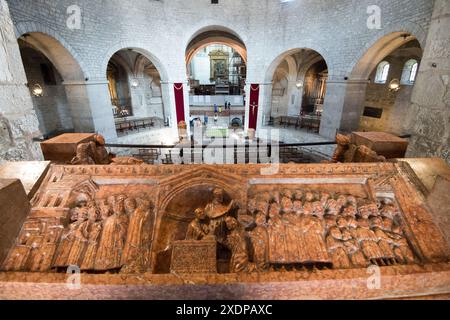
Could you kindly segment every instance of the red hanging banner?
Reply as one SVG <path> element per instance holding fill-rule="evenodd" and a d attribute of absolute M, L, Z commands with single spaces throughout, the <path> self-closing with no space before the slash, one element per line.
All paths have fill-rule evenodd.
<path fill-rule="evenodd" d="M 174 83 L 175 103 L 176 107 L 177 121 L 177 126 L 181 121 L 185 121 L 185 117 L 184 98 L 184 89 L 183 91 L 184 85 L 181 83 Z"/>
<path fill-rule="evenodd" d="M 260 85 L 258 84 L 251 84 L 250 87 L 250 97 L 249 124 L 249 128 L 251 129 L 255 129 L 256 131 L 257 125 L 258 113 L 259 105 L 259 101 Z"/>

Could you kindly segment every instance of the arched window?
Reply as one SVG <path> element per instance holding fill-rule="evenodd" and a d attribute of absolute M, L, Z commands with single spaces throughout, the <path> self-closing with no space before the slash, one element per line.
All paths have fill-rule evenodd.
<path fill-rule="evenodd" d="M 417 60 L 413 59 L 406 61 L 404 68 L 403 68 L 401 84 L 411 85 L 414 84 L 417 75 L 418 67 L 419 65 Z"/>
<path fill-rule="evenodd" d="M 375 83 L 384 84 L 387 82 L 388 76 L 389 75 L 390 65 L 387 61 L 383 61 L 378 65 L 375 79 Z"/>

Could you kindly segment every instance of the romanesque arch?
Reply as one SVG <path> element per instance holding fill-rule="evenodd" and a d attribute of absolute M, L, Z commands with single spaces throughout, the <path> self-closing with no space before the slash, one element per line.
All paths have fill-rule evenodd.
<path fill-rule="evenodd" d="M 54 30 L 46 26 L 33 22 L 20 22 L 15 25 L 15 31 L 17 39 L 22 39 L 44 54 L 55 66 L 61 74 L 65 81 L 83 81 L 90 76 L 89 75 L 80 56 L 65 39 Z"/>
<path fill-rule="evenodd" d="M 167 112 L 165 102 L 169 100 L 163 98 L 163 93 L 169 94 L 163 90 L 161 82 L 166 75 L 165 70 L 161 69 L 159 60 L 145 50 L 134 48 L 123 48 L 114 53 L 108 62 L 106 73 L 115 119 L 118 134 L 127 134 L 135 132 L 136 130 L 127 129 L 127 123 L 123 123 L 121 117 L 133 117 L 134 121 L 140 121 L 142 128 L 152 128 L 164 126 Z"/>
<path fill-rule="evenodd" d="M 403 69 L 406 62 L 411 59 L 421 60 L 422 54 L 421 35 L 417 36 L 409 32 L 401 31 L 397 31 L 386 34 L 373 43 L 354 65 L 349 78 L 350 81 L 359 81 L 366 84 L 361 86 L 361 92 L 359 96 L 360 109 L 358 110 L 360 118 L 355 118 L 355 122 L 352 128 L 364 131 L 386 131 L 401 135 L 405 133 L 402 124 L 404 117 L 408 112 L 414 83 L 407 84 L 401 83 Z M 384 61 L 389 64 L 389 72 L 385 83 L 377 83 L 376 76 L 377 66 Z M 400 85 L 399 91 L 390 90 L 389 86 L 392 81 L 398 81 Z M 371 110 L 379 110 L 375 117 L 369 111 Z M 356 97 L 350 95 L 346 97 L 346 102 Z"/>
<path fill-rule="evenodd" d="M 206 46 L 213 44 L 221 44 L 226 45 L 232 48 L 238 52 L 247 64 L 247 51 L 246 46 L 244 42 L 240 36 L 234 31 L 228 28 L 220 26 L 209 26 L 201 29 L 194 33 L 190 38 L 186 45 L 186 64 L 188 65 L 197 52 Z"/>
<path fill-rule="evenodd" d="M 266 93 L 263 106 L 264 114 L 262 121 L 263 125 L 269 124 L 269 119 L 274 116 L 299 116 L 306 104 L 310 104 L 313 99 L 321 100 L 319 105 L 323 105 L 326 89 L 326 77 L 319 77 L 319 73 L 311 69 L 315 66 L 321 64 L 319 70 L 328 76 L 328 65 L 322 54 L 315 50 L 311 49 L 302 49 L 298 48 L 285 51 L 274 59 L 267 68 L 265 74 L 265 83 L 271 83 L 272 87 Z M 322 81 L 322 84 L 311 84 L 311 91 L 309 88 L 309 82 L 305 81 L 308 74 L 314 74 L 318 81 Z M 285 85 L 280 85 L 280 79 L 283 79 Z M 314 110 L 310 112 L 316 112 L 322 110 Z M 314 82 L 314 79 L 309 79 Z"/>
<path fill-rule="evenodd" d="M 32 94 L 33 105 L 37 113 L 41 131 L 46 138 L 66 131 L 89 132 L 93 131 L 93 126 L 81 118 L 89 118 L 90 110 L 81 110 L 87 107 L 85 101 L 81 101 L 81 95 L 73 89 L 72 85 L 84 83 L 88 77 L 79 62 L 67 47 L 52 35 L 39 31 L 20 34 L 18 41 L 29 87 Z M 19 25 L 18 30 L 43 30 L 38 28 L 34 29 L 25 29 Z M 35 92 L 36 88 L 42 89 L 41 95 Z"/>
<path fill-rule="evenodd" d="M 185 55 L 187 75 L 189 79 L 189 93 L 190 119 L 201 119 L 207 124 L 207 116 L 212 117 L 217 111 L 217 106 L 224 106 L 231 102 L 233 109 L 233 116 L 220 116 L 215 120 L 219 125 L 230 126 L 232 118 L 237 118 L 243 123 L 245 112 L 245 95 L 244 91 L 247 75 L 247 48 L 245 43 L 237 32 L 226 27 L 213 25 L 201 28 L 195 32 L 187 41 Z M 216 106 L 213 114 L 211 108 L 212 104 Z M 225 111 L 231 113 L 231 108 L 226 107 Z"/>

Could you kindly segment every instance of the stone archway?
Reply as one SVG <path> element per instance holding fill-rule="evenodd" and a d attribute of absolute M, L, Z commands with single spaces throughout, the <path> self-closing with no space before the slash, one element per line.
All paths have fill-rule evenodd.
<path fill-rule="evenodd" d="M 235 117 L 239 117 L 243 123 L 245 112 L 245 84 L 247 76 L 247 48 L 241 37 L 231 29 L 219 26 L 208 26 L 197 31 L 189 39 L 186 45 L 185 57 L 187 77 L 189 78 L 189 107 L 190 119 L 196 117 L 204 121 L 206 125 L 211 125 L 211 121 L 206 120 L 213 117 L 219 109 L 212 109 L 212 105 L 221 106 L 224 113 L 219 112 L 214 124 L 223 127 L 231 127 L 231 113 Z M 224 108 L 227 103 L 231 103 L 231 108 Z M 222 69 L 224 72 L 217 71 Z"/>
<path fill-rule="evenodd" d="M 160 127 L 164 126 L 165 115 L 169 113 L 164 103 L 160 72 L 153 62 L 139 50 L 129 48 L 117 51 L 111 58 L 108 64 L 107 74 L 112 104 L 116 110 L 115 114 L 116 122 L 120 120 L 120 113 L 126 112 L 127 117 L 131 117 L 136 120 L 148 121 L 152 126 L 149 128 Z M 147 127 L 144 121 L 143 123 L 144 128 Z M 122 133 L 120 129 L 118 133 Z"/>
<path fill-rule="evenodd" d="M 263 112 L 258 121 L 263 125 L 268 125 L 270 117 L 277 116 L 287 116 L 298 117 L 305 106 L 305 102 L 310 98 L 304 96 L 309 94 L 312 90 L 305 90 L 305 82 L 308 72 L 313 73 L 311 68 L 320 63 L 324 66 L 321 71 L 326 71 L 328 74 L 328 65 L 323 55 L 316 50 L 305 48 L 302 49 L 298 48 L 285 51 L 273 60 L 267 69 L 265 75 L 265 81 L 268 85 L 263 94 Z M 321 99 L 323 105 L 324 96 L 326 91 L 326 78 L 320 80 L 317 71 L 315 75 L 318 81 L 323 81 L 322 85 L 316 86 L 319 91 L 311 94 L 311 98 Z M 288 82 L 280 88 L 278 81 L 281 75 Z M 317 112 L 313 103 L 314 110 L 311 112 Z M 274 107 L 279 111 L 273 112 Z"/>
<path fill-rule="evenodd" d="M 152 268 L 154 273 L 167 273 L 170 266 L 171 250 L 171 242 L 179 240 L 184 240 L 189 223 L 193 221 L 195 208 L 204 208 L 211 201 L 213 196 L 212 191 L 217 188 L 224 191 L 224 202 L 228 203 L 232 200 L 239 204 L 240 209 L 235 214 L 242 214 L 246 213 L 247 203 L 247 185 L 241 181 L 241 177 L 230 174 L 219 173 L 214 170 L 202 168 L 191 172 L 175 177 L 161 183 L 159 195 L 158 211 L 158 215 L 155 223 L 154 242 L 152 257 Z"/>
<path fill-rule="evenodd" d="M 43 87 L 42 99 L 36 98 L 34 103 L 36 109 L 41 108 L 37 104 L 48 103 L 45 99 L 53 98 L 53 100 L 58 102 L 62 108 L 67 108 L 67 115 L 70 119 L 66 121 L 73 128 L 64 128 L 78 132 L 96 132 L 104 135 L 108 140 L 116 137 L 112 120 L 112 111 L 110 119 L 103 109 L 99 100 L 101 96 L 97 90 L 98 83 L 91 83 L 89 77 L 73 50 L 65 45 L 66 42 L 49 29 L 43 29 L 38 26 L 32 25 L 31 26 L 18 24 L 17 29 L 19 42 L 43 55 L 51 64 L 60 76 L 61 80 L 57 83 L 61 88 L 49 87 L 47 91 Z M 48 31 L 48 34 L 42 31 Z"/>
<path fill-rule="evenodd" d="M 382 60 L 397 49 L 410 42 L 421 40 L 409 32 L 403 31 L 396 31 L 384 35 L 372 44 L 364 53 L 359 55 L 348 76 L 343 79 L 335 79 L 328 81 L 327 102 L 324 107 L 324 118 L 321 125 L 320 134 L 325 137 L 333 139 L 338 131 L 349 133 L 358 130 L 360 124 L 360 120 L 363 113 L 366 95 L 366 91 L 371 73 Z"/>

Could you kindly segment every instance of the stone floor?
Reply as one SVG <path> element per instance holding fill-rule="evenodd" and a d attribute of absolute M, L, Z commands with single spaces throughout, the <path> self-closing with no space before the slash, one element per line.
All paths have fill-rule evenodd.
<path fill-rule="evenodd" d="M 265 126 L 261 129 L 268 130 L 259 132 L 259 137 L 263 140 L 272 140 L 282 142 L 287 144 L 304 143 L 329 142 L 329 139 L 322 137 L 316 133 L 310 132 L 304 129 Z M 117 139 L 117 144 L 130 144 L 153 145 L 171 145 L 176 144 L 176 139 L 170 138 L 174 135 L 172 129 L 164 127 L 162 128 L 154 128 L 142 130 L 140 132 L 130 133 Z M 302 147 L 302 151 L 313 154 L 319 158 L 330 158 L 335 149 L 336 145 L 324 145 L 322 146 L 314 146 Z M 131 155 L 139 150 L 130 148 L 111 148 L 110 151 L 119 155 Z M 241 140 L 244 134 L 243 129 L 230 130 L 230 136 Z M 208 129 L 213 128 L 215 124 L 209 124 Z M 204 133 L 204 142 L 209 140 Z M 165 154 L 167 150 L 163 150 L 162 153 Z"/>
<path fill-rule="evenodd" d="M 262 128 L 269 131 L 278 130 L 279 134 L 279 141 L 287 144 L 300 143 L 330 142 L 330 140 L 319 135 L 319 134 L 308 131 L 305 129 L 295 129 L 294 127 L 290 127 L 286 128 L 277 126 L 266 126 Z M 337 145 L 324 145 L 322 146 L 301 147 L 306 151 L 326 157 L 331 157 Z"/>

